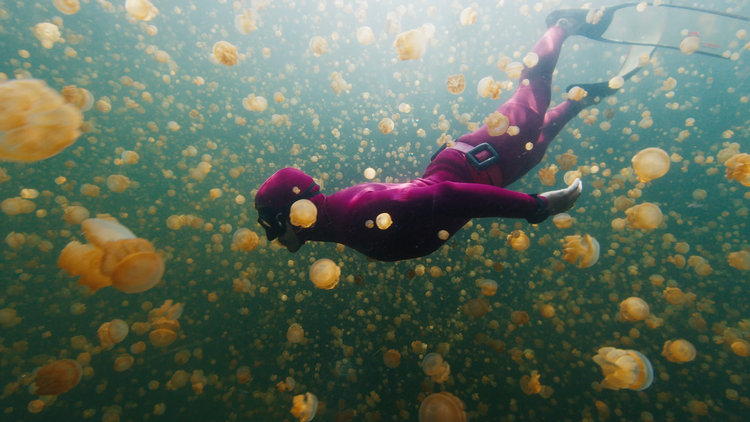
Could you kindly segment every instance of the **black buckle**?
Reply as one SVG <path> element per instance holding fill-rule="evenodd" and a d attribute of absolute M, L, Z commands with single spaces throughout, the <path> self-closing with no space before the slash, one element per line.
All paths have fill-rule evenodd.
<path fill-rule="evenodd" d="M 431 155 L 430 162 L 434 161 L 437 156 L 444 150 L 447 148 L 448 144 L 446 141 L 432 156 Z"/>
<path fill-rule="evenodd" d="M 495 149 L 488 143 L 483 143 L 478 145 L 469 151 L 465 153 L 466 159 L 475 169 L 480 170 L 484 170 L 489 167 L 497 163 L 499 159 L 499 156 Z M 484 151 L 488 151 L 491 155 L 490 157 L 481 162 L 477 159 L 476 155 Z"/>

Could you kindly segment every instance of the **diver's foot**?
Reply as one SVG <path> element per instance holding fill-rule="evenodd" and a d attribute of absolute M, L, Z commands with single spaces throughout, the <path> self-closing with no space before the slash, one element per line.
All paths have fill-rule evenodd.
<path fill-rule="evenodd" d="M 551 12 L 546 19 L 546 23 L 548 28 L 556 25 L 564 28 L 569 35 L 579 35 L 595 39 L 599 38 L 607 29 L 612 20 L 612 13 L 607 13 L 606 8 L 603 12 L 580 9 L 559 9 Z M 590 13 L 597 14 L 595 19 L 598 23 L 588 23 L 587 17 Z"/>

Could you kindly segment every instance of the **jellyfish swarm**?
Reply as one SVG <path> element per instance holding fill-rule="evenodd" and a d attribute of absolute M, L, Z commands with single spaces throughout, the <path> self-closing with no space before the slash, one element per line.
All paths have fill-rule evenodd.
<path fill-rule="evenodd" d="M 34 393 L 40 396 L 51 395 L 58 395 L 67 392 L 78 384 L 82 376 L 82 369 L 79 363 L 74 360 L 68 359 L 61 359 L 44 366 L 37 371 L 34 386 L 35 390 Z"/>
<path fill-rule="evenodd" d="M 682 339 L 673 341 L 669 340 L 665 342 L 662 353 L 665 358 L 671 362 L 680 363 L 691 362 L 696 356 L 696 350 L 692 343 Z"/>
<path fill-rule="evenodd" d="M 598 350 L 598 354 L 592 358 L 601 368 L 605 378 L 600 384 L 602 387 L 614 390 L 625 389 L 625 388 L 637 391 L 643 390 L 649 387 L 653 381 L 653 368 L 647 357 L 640 353 L 634 350 L 624 350 L 611 347 L 605 347 Z"/>
<path fill-rule="evenodd" d="M 78 283 L 87 286 L 93 291 L 111 285 L 115 288 L 127 293 L 139 293 L 150 289 L 160 281 L 165 270 L 163 261 L 149 241 L 136 237 L 133 233 L 114 219 L 108 220 L 97 218 L 82 221 L 82 230 L 89 243 L 85 244 L 75 241 L 69 243 L 63 250 L 58 260 L 58 266 L 73 276 L 80 276 Z"/>
<path fill-rule="evenodd" d="M 461 400 L 450 393 L 445 392 L 435 393 L 428 396 L 422 401 L 419 410 L 419 422 L 466 422 L 467 416 L 464 410 L 466 405 Z"/>
<path fill-rule="evenodd" d="M 444 360 L 442 356 L 436 353 L 430 353 L 423 358 L 422 367 L 425 374 L 431 377 L 432 381 L 436 383 L 442 383 L 447 380 L 450 374 L 450 365 L 446 362 Z"/>
<path fill-rule="evenodd" d="M 291 411 L 292 415 L 298 418 L 300 422 L 308 422 L 314 419 L 318 405 L 318 398 L 314 395 L 308 392 L 306 394 L 293 397 L 293 403 Z"/>
<path fill-rule="evenodd" d="M 723 163 L 726 167 L 726 178 L 730 180 L 735 180 L 742 184 L 743 186 L 750 187 L 750 154 L 741 153 L 743 154 L 736 154 Z"/>
<path fill-rule="evenodd" d="M 670 167 L 670 158 L 666 152 L 659 148 L 646 148 L 635 155 L 632 159 L 633 167 L 637 176 L 639 181 L 645 183 L 663 176 L 667 173 Z"/>
<path fill-rule="evenodd" d="M 63 97 L 40 80 L 31 79 L 0 82 L 0 161 L 31 162 L 39 161 L 54 156 L 75 142 L 81 133 L 79 129 L 83 119 L 81 111 L 73 105 L 66 103 Z"/>
<path fill-rule="evenodd" d="M 575 235 L 571 236 L 565 236 L 565 240 L 562 259 L 568 262 L 574 264 L 578 261 L 578 268 L 587 268 L 593 266 L 598 260 L 600 251 L 600 247 L 598 241 L 589 235 L 582 236 L 583 238 L 579 235 Z"/>

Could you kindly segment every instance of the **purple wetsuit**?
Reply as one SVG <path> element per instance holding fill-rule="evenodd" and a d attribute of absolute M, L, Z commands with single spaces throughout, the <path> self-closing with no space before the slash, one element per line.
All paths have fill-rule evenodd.
<path fill-rule="evenodd" d="M 427 168 L 422 178 L 400 184 L 370 183 L 357 185 L 328 196 L 318 194 L 309 198 L 318 208 L 317 222 L 308 229 L 295 228 L 301 243 L 311 240 L 341 243 L 377 260 L 396 261 L 429 255 L 444 244 L 448 238 L 441 239 L 438 232 L 445 231 L 452 237 L 472 218 L 495 217 L 527 219 L 536 223 L 546 218 L 544 200 L 539 197 L 503 189 L 523 176 L 541 161 L 549 144 L 570 119 L 585 107 L 582 102 L 567 101 L 548 111 L 551 95 L 551 78 L 563 43 L 567 35 L 562 27 L 554 26 L 549 28 L 532 51 L 539 56 L 538 64 L 523 71 L 520 81 L 529 80 L 528 86 L 521 83 L 514 95 L 497 110 L 508 118 L 511 125 L 520 128 L 520 133 L 512 137 L 507 133 L 500 136 L 489 136 L 486 125 L 475 132 L 461 137 L 456 143 L 469 144 L 459 148 L 446 148 L 439 153 Z M 263 207 L 287 208 L 295 200 L 292 190 L 296 194 L 311 186 L 312 179 L 299 170 L 283 168 L 266 181 L 256 195 L 256 208 Z M 489 143 L 498 153 L 498 163 L 493 171 L 480 171 L 469 165 L 463 151 L 483 143 Z M 393 224 L 383 231 L 374 223 L 381 212 L 389 214 Z M 482 162 L 489 152 L 475 155 Z M 533 143 L 533 149 L 527 150 L 527 143 Z M 312 194 L 320 189 L 315 185 Z"/>

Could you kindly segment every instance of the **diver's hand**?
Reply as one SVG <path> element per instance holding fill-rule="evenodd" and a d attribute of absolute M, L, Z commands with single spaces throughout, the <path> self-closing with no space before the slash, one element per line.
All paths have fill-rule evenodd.
<path fill-rule="evenodd" d="M 555 215 L 566 211 L 572 208 L 577 200 L 581 196 L 582 190 L 582 182 L 578 177 L 568 188 L 539 194 L 539 195 L 547 200 L 549 215 Z"/>

